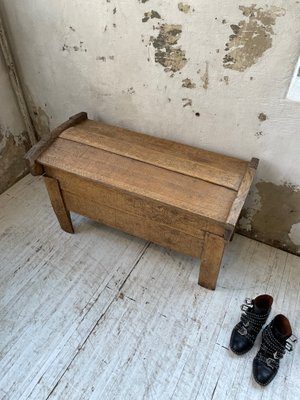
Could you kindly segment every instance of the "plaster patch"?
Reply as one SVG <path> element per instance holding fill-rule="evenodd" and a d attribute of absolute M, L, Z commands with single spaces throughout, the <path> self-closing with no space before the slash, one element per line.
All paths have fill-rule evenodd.
<path fill-rule="evenodd" d="M 181 49 L 181 46 L 176 46 L 181 36 L 182 30 L 182 26 L 177 24 L 161 24 L 158 36 L 155 38 L 151 36 L 150 41 L 156 50 L 155 53 L 155 61 L 164 67 L 166 72 L 173 71 L 171 72 L 176 72 L 182 69 L 186 65 L 187 61 L 185 55 L 185 51 Z"/>
<path fill-rule="evenodd" d="M 159 13 L 157 11 L 151 10 L 151 11 L 144 13 L 144 18 L 143 16 L 142 22 L 146 22 L 150 19 L 157 18 L 157 19 L 161 19 L 161 17 Z"/>
<path fill-rule="evenodd" d="M 223 59 L 223 67 L 239 71 L 243 71 L 255 64 L 262 56 L 267 49 L 271 48 L 272 44 L 272 35 L 274 35 L 273 27 L 276 21 L 276 18 L 285 15 L 285 9 L 274 6 L 257 7 L 256 4 L 249 6 L 239 6 L 239 7 L 246 19 L 239 22 L 238 25 L 231 25 L 231 27 L 233 34 L 229 36 L 229 42 L 226 44 L 225 51 L 229 51 L 228 52 Z"/>
<path fill-rule="evenodd" d="M 298 232 L 299 227 L 295 227 L 300 224 L 300 188 L 287 183 L 280 185 L 275 185 L 274 183 L 262 181 L 256 184 L 256 187 L 259 198 L 259 202 L 242 211 L 238 227 L 241 232 L 268 244 L 298 254 L 300 253 L 300 236 Z"/>
<path fill-rule="evenodd" d="M 186 4 L 181 2 L 179 3 L 178 4 L 178 8 L 181 12 L 188 13 L 190 11 L 191 7 L 189 4 Z"/>
<path fill-rule="evenodd" d="M 182 87 L 183 87 L 187 88 L 192 89 L 196 87 L 196 84 L 194 82 L 193 83 L 191 79 L 187 78 L 183 80 L 182 81 Z"/>

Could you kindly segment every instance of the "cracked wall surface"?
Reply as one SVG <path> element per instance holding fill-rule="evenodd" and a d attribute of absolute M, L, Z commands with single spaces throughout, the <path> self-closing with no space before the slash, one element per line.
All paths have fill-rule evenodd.
<path fill-rule="evenodd" d="M 240 232 L 297 254 L 300 246 L 299 195 L 300 175 L 299 160 L 300 138 L 300 119 L 299 104 L 286 100 L 285 96 L 300 49 L 300 33 L 297 29 L 300 17 L 300 3 L 275 0 L 271 5 L 262 1 L 252 2 L 170 1 L 134 0 L 130 2 L 99 0 L 81 2 L 80 11 L 72 0 L 48 2 L 15 1 L 3 0 L 2 6 L 8 24 L 13 49 L 24 85 L 31 116 L 39 135 L 43 135 L 73 114 L 83 110 L 87 111 L 90 117 L 112 124 L 246 159 L 260 158 L 259 169 L 239 223 Z"/>

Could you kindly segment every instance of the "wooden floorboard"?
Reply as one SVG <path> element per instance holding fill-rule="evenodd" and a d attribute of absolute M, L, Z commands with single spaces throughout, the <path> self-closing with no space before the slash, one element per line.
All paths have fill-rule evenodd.
<path fill-rule="evenodd" d="M 264 390 L 253 381 L 251 372 L 252 360 L 259 346 L 259 339 L 252 351 L 240 358 L 227 350 L 230 334 L 241 313 L 239 307 L 245 297 L 252 297 L 265 292 L 274 296 L 273 316 L 281 312 L 289 317 L 295 333 L 300 332 L 300 258 L 238 235 L 237 234 L 226 250 L 216 291 L 210 291 L 197 286 L 198 260 L 170 251 L 101 225 L 79 216 L 73 215 L 76 234 L 71 236 L 60 229 L 50 205 L 41 179 L 27 176 L 0 197 L 0 400 L 8 400 L 121 399 L 197 400 L 227 399 L 298 400 L 300 391 L 300 346 L 283 358 L 277 378 Z"/>

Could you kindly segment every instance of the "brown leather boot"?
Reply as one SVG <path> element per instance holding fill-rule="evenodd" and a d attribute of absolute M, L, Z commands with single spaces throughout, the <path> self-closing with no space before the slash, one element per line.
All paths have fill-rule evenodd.
<path fill-rule="evenodd" d="M 235 326 L 232 332 L 230 340 L 230 347 L 233 352 L 238 355 L 244 354 L 252 348 L 256 338 L 259 332 L 265 323 L 270 313 L 273 299 L 270 295 L 265 294 L 259 296 L 252 300 L 247 298 L 241 308 L 243 312 L 240 322 Z"/>
<path fill-rule="evenodd" d="M 262 343 L 259 351 L 253 361 L 253 375 L 256 382 L 261 385 L 264 386 L 268 385 L 274 378 L 278 372 L 280 360 L 285 354 L 286 350 L 290 352 L 293 350 L 293 346 L 297 339 L 292 333 L 290 322 L 284 315 L 280 314 L 279 313 L 263 331 L 262 336 Z"/>

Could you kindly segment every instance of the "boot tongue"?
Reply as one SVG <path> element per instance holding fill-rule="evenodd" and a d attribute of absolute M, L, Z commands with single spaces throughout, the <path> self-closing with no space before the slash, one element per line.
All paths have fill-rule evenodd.
<path fill-rule="evenodd" d="M 291 335 L 287 335 L 282 332 L 275 326 L 272 327 L 272 331 L 273 333 L 275 338 L 280 342 L 284 344 L 285 342 Z"/>
<path fill-rule="evenodd" d="M 253 311 L 255 314 L 264 315 L 262 314 L 267 314 L 268 310 L 266 308 L 262 308 L 258 306 L 254 301 L 253 304 Z"/>

